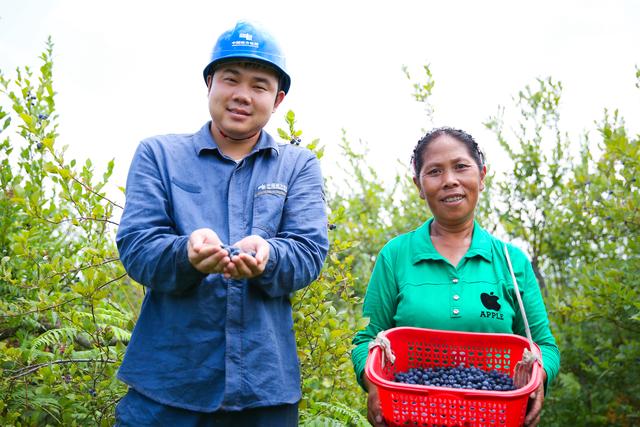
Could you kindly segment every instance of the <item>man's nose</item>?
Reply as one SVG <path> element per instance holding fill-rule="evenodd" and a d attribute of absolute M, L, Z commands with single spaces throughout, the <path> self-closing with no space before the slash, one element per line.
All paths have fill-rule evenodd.
<path fill-rule="evenodd" d="M 233 93 L 233 97 L 234 101 L 241 102 L 247 104 L 249 103 L 251 99 L 250 94 L 250 88 L 246 85 L 241 84 L 236 86 Z"/>

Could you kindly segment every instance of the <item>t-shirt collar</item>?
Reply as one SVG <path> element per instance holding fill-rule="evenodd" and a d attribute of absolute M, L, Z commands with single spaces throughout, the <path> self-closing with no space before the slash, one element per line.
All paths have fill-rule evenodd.
<path fill-rule="evenodd" d="M 444 260 L 444 258 L 435 248 L 431 240 L 430 233 L 430 227 L 433 221 L 433 216 L 419 227 L 412 236 L 411 241 L 412 257 L 411 262 L 415 264 L 423 260 Z M 491 254 L 491 241 L 488 232 L 481 227 L 475 220 L 471 244 L 464 258 L 471 258 L 475 256 L 479 256 L 490 262 L 492 261 Z"/>

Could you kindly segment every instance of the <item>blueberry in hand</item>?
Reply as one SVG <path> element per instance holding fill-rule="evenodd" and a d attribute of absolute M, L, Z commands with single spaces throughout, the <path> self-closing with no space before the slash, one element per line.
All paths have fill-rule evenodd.
<path fill-rule="evenodd" d="M 230 245 L 222 244 L 221 247 L 223 250 L 227 251 L 229 257 L 233 257 L 238 255 L 241 253 L 247 253 L 253 257 L 255 257 L 255 253 L 254 251 L 246 252 L 242 251 L 240 248 Z"/>

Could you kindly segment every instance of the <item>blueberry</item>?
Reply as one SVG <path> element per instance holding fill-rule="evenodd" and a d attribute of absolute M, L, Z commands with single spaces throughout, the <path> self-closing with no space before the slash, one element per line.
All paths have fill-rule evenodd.
<path fill-rule="evenodd" d="M 255 257 L 256 252 L 252 251 L 246 252 L 243 251 L 239 248 L 234 246 L 222 244 L 221 247 L 223 250 L 227 251 L 229 257 L 233 257 L 238 255 L 241 253 L 247 253 L 252 256 Z"/>
<path fill-rule="evenodd" d="M 504 391 L 515 389 L 513 385 L 513 380 L 506 374 L 493 370 L 488 372 L 474 367 L 467 367 L 462 365 L 455 367 L 417 368 L 412 368 L 404 372 L 399 372 L 394 375 L 394 381 L 399 382 L 413 384 L 419 384 L 438 387 L 446 387 L 485 390 Z"/>

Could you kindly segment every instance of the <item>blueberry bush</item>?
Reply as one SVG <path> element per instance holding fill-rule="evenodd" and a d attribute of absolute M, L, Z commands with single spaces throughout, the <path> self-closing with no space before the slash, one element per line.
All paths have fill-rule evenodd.
<path fill-rule="evenodd" d="M 114 405 L 126 388 L 115 379 L 115 373 L 136 318 L 141 289 L 127 285 L 129 281 L 119 261 L 114 242 L 114 212 L 122 208 L 106 196 L 104 189 L 111 175 L 114 162 L 109 162 L 103 175 L 96 178 L 91 160 L 81 165 L 65 157 L 65 147 L 59 147 L 56 130 L 55 95 L 52 83 L 52 44 L 49 40 L 38 70 L 18 69 L 12 80 L 0 73 L 0 117 L 4 136 L 0 146 L 0 424 L 18 426 L 73 425 L 112 425 Z"/>

